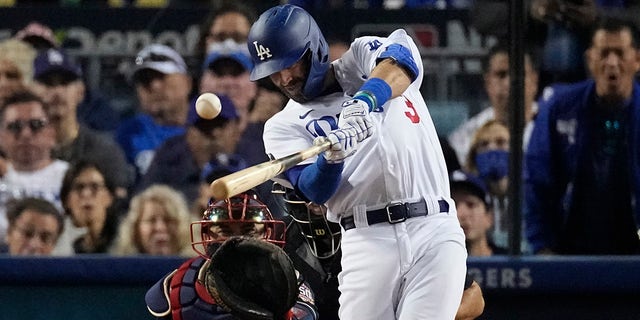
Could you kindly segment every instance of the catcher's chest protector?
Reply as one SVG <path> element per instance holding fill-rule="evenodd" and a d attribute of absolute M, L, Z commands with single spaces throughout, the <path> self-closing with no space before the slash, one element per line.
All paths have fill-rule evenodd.
<path fill-rule="evenodd" d="M 163 298 L 170 302 L 169 308 L 173 320 L 227 320 L 232 319 L 231 315 L 218 306 L 207 291 L 203 283 L 198 280 L 200 270 L 206 262 L 203 258 L 197 257 L 189 260 L 184 263 L 173 273 L 169 275 L 170 279 L 162 279 L 167 281 L 163 281 L 169 288 L 163 288 L 156 286 L 152 289 L 162 290 L 162 293 L 156 292 L 155 296 L 159 298 Z"/>

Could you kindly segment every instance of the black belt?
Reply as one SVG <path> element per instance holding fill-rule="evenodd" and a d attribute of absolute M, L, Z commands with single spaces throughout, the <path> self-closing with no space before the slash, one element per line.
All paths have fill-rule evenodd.
<path fill-rule="evenodd" d="M 370 225 L 386 222 L 393 224 L 403 222 L 409 218 L 421 216 L 425 216 L 429 214 L 425 200 L 421 200 L 413 203 L 397 203 L 391 204 L 384 208 L 375 210 L 368 211 L 366 212 L 367 224 Z M 345 231 L 356 227 L 353 216 L 341 218 L 340 223 L 345 230 Z M 449 205 L 447 201 L 443 200 L 438 200 L 439 208 L 439 212 L 449 212 Z"/>

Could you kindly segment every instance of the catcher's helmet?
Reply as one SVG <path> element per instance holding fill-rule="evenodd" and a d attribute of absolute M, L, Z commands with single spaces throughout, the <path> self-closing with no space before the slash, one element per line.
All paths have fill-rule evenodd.
<path fill-rule="evenodd" d="M 321 93 L 323 80 L 330 64 L 328 57 L 328 45 L 314 18 L 303 9 L 293 5 L 286 4 L 271 8 L 264 12 L 252 26 L 249 33 L 247 43 L 254 65 L 249 78 L 253 81 L 258 80 L 290 67 L 303 57 L 309 52 L 311 60 L 307 79 L 302 94 L 308 99 L 314 98 Z"/>
<path fill-rule="evenodd" d="M 306 202 L 296 195 L 295 191 L 278 183 L 274 183 L 272 193 L 278 197 L 282 201 L 285 212 L 290 215 L 298 226 L 313 255 L 319 258 L 329 258 L 336 254 L 340 248 L 341 238 L 341 232 L 339 224 L 331 222 L 326 219 L 326 207 L 318 204 Z"/>
<path fill-rule="evenodd" d="M 191 223 L 191 236 L 193 249 L 202 257 L 209 258 L 211 251 L 209 245 L 215 243 L 221 243 L 233 236 L 247 236 L 262 239 L 280 246 L 284 246 L 285 232 L 285 222 L 274 219 L 267 206 L 259 200 L 254 192 L 247 192 L 224 200 L 216 201 L 210 201 L 208 208 L 204 211 L 202 220 Z"/>

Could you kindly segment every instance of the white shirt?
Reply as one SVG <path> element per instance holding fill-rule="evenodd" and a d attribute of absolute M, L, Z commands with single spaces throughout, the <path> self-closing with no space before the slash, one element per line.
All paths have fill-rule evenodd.
<path fill-rule="evenodd" d="M 388 38 L 376 37 L 363 37 L 355 39 L 350 48 L 341 58 L 333 62 L 336 78 L 346 94 L 334 93 L 303 104 L 290 100 L 283 110 L 266 122 L 264 140 L 266 152 L 278 158 L 294 153 L 312 146 L 313 139 L 318 136 L 326 136 L 332 129 L 336 129 L 338 116 L 341 110 L 341 104 L 356 92 L 368 77 L 375 66 L 377 57 L 392 43 L 399 43 L 410 49 L 419 69 L 418 77 L 401 96 L 390 100 L 371 114 L 375 127 L 375 133 L 359 145 L 356 153 L 345 160 L 340 184 L 336 193 L 327 201 L 328 219 L 337 223 L 341 216 L 353 215 L 357 226 L 368 210 L 381 208 L 393 201 L 416 201 L 424 197 L 430 212 L 438 212 L 438 199 L 445 199 L 451 203 L 446 165 L 435 128 L 420 91 L 423 74 L 423 67 L 418 49 L 404 30 L 396 30 Z M 302 163 L 313 163 L 317 158 L 313 158 Z"/>
<path fill-rule="evenodd" d="M 64 176 L 69 166 L 68 162 L 60 160 L 54 160 L 51 164 L 39 170 L 33 171 L 16 171 L 9 162 L 6 174 L 0 180 L 0 241 L 4 242 L 5 237 L 8 226 L 8 222 L 6 214 L 6 205 L 9 200 L 13 198 L 35 197 L 44 199 L 53 203 L 62 214 L 62 207 L 60 199 L 60 190 Z"/>

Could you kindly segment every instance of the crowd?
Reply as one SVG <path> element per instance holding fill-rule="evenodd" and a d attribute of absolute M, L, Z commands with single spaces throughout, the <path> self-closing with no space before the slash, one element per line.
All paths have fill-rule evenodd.
<path fill-rule="evenodd" d="M 36 22 L 0 43 L 0 252 L 12 255 L 41 255 L 68 256 L 83 254 L 194 256 L 192 222 L 211 219 L 221 202 L 212 203 L 209 185 L 214 179 L 281 155 L 302 140 L 296 129 L 284 130 L 274 125 L 289 100 L 305 104 L 321 93 L 333 93 L 339 84 L 347 95 L 369 101 L 345 103 L 346 108 L 367 107 L 373 116 L 388 99 L 411 97 L 411 93 L 400 96 L 421 73 L 421 64 L 413 64 L 408 52 L 390 50 L 406 78 L 391 85 L 387 95 L 378 82 L 363 94 L 351 80 L 333 79 L 337 84 L 313 83 L 313 75 L 337 67 L 337 78 L 353 70 L 343 64 L 354 59 L 348 43 L 332 41 L 309 51 L 309 82 L 289 86 L 286 76 L 296 77 L 292 65 L 266 72 L 253 55 L 269 54 L 254 41 L 255 49 L 247 45 L 257 14 L 247 6 L 236 3 L 218 7 L 203 21 L 198 52 L 199 70 L 191 70 L 179 52 L 164 44 L 151 44 L 139 50 L 126 77 L 138 104 L 130 117 L 118 113 L 100 93 L 85 86 L 82 67 L 65 52 L 49 28 Z M 640 138 L 640 88 L 637 75 L 640 65 L 640 35 L 634 23 L 602 10 L 606 1 L 586 1 L 581 15 L 568 22 L 559 17 L 574 6 L 556 8 L 548 1 L 533 1 L 531 18 L 550 23 L 548 44 L 525 50 L 524 106 L 525 126 L 522 137 L 509 136 L 510 98 L 509 48 L 503 40 L 490 47 L 482 61 L 483 83 L 489 106 L 465 122 L 447 136 L 418 142 L 438 145 L 437 161 L 447 159 L 443 172 L 434 169 L 426 178 L 444 174 L 442 198 L 433 203 L 444 212 L 456 211 L 468 257 L 506 254 L 512 225 L 519 222 L 525 230 L 521 249 L 530 254 L 600 255 L 640 253 L 640 209 L 635 202 L 640 193 L 640 167 L 636 140 Z M 384 125 L 366 118 L 354 120 L 343 115 L 323 127 L 319 121 L 308 131 L 347 143 L 339 149 L 332 148 L 318 163 L 310 162 L 282 177 L 293 181 L 285 187 L 268 182 L 256 187 L 251 194 L 269 213 L 269 220 L 280 220 L 300 238 L 281 240 L 297 268 L 301 265 L 313 274 L 307 280 L 316 294 L 337 289 L 342 255 L 341 234 L 363 225 L 361 219 L 336 215 L 335 207 L 345 206 L 331 195 L 353 192 L 352 184 L 340 184 L 317 173 L 336 169 L 363 174 L 345 164 L 362 145 L 375 150 L 371 136 Z M 521 174 L 524 180 L 522 221 L 513 221 L 508 211 L 509 174 Z M 589 36 L 565 48 L 568 61 L 556 62 L 560 55 L 549 54 L 557 32 L 588 28 Z M 222 107 L 219 117 L 209 120 L 197 116 L 194 106 L 196 96 L 209 91 L 220 96 Z M 523 139 L 524 169 L 522 173 L 509 173 L 510 139 Z M 323 309 L 337 311 L 337 297 L 320 295 L 315 298 L 319 305 L 304 312 L 313 313 Z M 231 232 L 219 226 L 215 234 L 252 234 L 247 228 Z M 204 267 L 196 257 L 185 264 L 186 268 Z M 309 228 L 323 229 L 322 240 L 313 237 Z M 209 229 L 195 233 L 201 239 L 213 236 Z M 317 1 L 295 1 L 311 10 Z M 330 192 L 317 182 L 336 185 Z M 322 61 L 313 60 L 324 51 L 328 56 Z M 415 107 L 412 120 L 421 121 Z M 350 268 L 345 276 L 363 270 Z M 347 250 L 351 262 L 355 253 Z"/>

